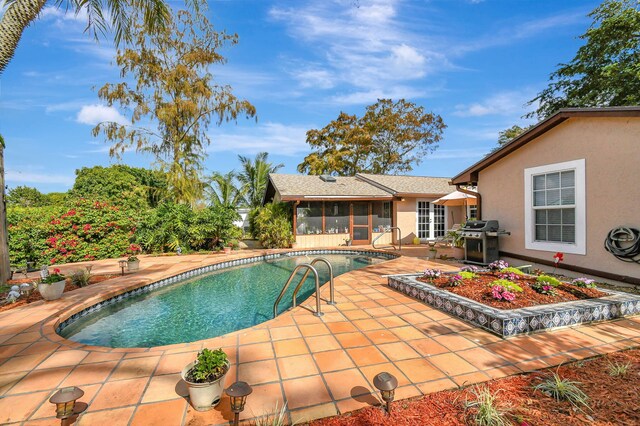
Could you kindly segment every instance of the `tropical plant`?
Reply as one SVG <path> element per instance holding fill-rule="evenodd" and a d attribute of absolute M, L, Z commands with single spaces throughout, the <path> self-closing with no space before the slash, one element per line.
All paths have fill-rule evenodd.
<path fill-rule="evenodd" d="M 575 279 L 571 281 L 571 284 L 577 286 L 577 287 L 588 288 L 596 288 L 595 280 L 584 277 L 580 277 Z"/>
<path fill-rule="evenodd" d="M 83 268 L 75 271 L 70 276 L 72 284 L 78 287 L 84 287 L 88 285 L 91 277 L 91 272 L 87 268 Z"/>
<path fill-rule="evenodd" d="M 476 386 L 471 389 L 471 393 L 475 398 L 475 400 L 471 402 L 467 400 L 465 405 L 467 408 L 474 407 L 475 409 L 475 414 L 473 417 L 474 424 L 481 426 L 506 426 L 511 424 L 507 417 L 508 410 L 500 407 L 497 400 L 497 395 L 492 393 L 487 386 L 480 387 Z"/>
<path fill-rule="evenodd" d="M 559 64 L 558 69 L 551 74 L 549 86 L 539 93 L 529 104 L 538 105 L 537 110 L 527 116 L 537 115 L 541 119 L 548 117 L 561 108 L 636 105 L 640 104 L 640 36 L 640 2 L 636 0 L 606 0 L 588 15 L 593 21 L 590 27 L 580 38 L 585 41 L 571 61 L 565 64 Z"/>
<path fill-rule="evenodd" d="M 440 116 L 431 112 L 425 112 L 425 108 L 405 100 L 379 99 L 376 103 L 367 107 L 365 113 L 361 118 L 341 112 L 336 120 L 331 121 L 327 126 L 318 130 L 314 129 L 307 131 L 307 142 L 313 150 L 298 166 L 298 172 L 316 175 L 325 174 L 333 174 L 349 176 L 359 173 L 394 174 L 411 171 L 414 165 L 419 164 L 425 156 L 436 148 L 446 126 Z"/>
<path fill-rule="evenodd" d="M 558 287 L 561 283 L 559 280 L 551 276 L 545 275 L 541 275 L 537 277 L 536 282 L 537 283 L 542 285 L 546 285 L 554 287 Z"/>
<path fill-rule="evenodd" d="M 198 353 L 195 363 L 191 369 L 187 373 L 187 379 L 193 383 L 203 383 L 215 381 L 223 376 L 229 369 L 227 354 L 222 349 L 212 350 L 205 348 Z"/>
<path fill-rule="evenodd" d="M 252 208 L 258 208 L 262 206 L 268 180 L 269 173 L 275 173 L 285 165 L 281 163 L 275 164 L 268 161 L 268 152 L 261 152 L 256 155 L 255 160 L 242 156 L 238 156 L 242 167 L 241 171 L 238 175 L 238 179 L 242 183 L 244 192 L 246 197 L 246 204 Z"/>
<path fill-rule="evenodd" d="M 109 30 L 113 30 L 115 43 L 119 45 L 121 41 L 130 42 L 132 34 L 132 15 L 139 13 L 143 16 L 143 30 L 151 34 L 165 27 L 170 18 L 170 8 L 164 0 L 121 1 L 91 2 L 72 0 L 70 1 L 56 1 L 51 5 L 58 8 L 64 7 L 65 12 L 77 14 L 84 11 L 87 15 L 87 28 L 97 40 L 98 34 L 104 34 Z M 5 2 L 3 13 L 0 17 L 0 76 L 13 57 L 23 32 L 31 23 L 35 21 L 48 3 L 44 1 L 20 1 L 15 0 Z M 197 7 L 198 3 L 193 3 L 193 7 Z"/>
<path fill-rule="evenodd" d="M 631 365 L 630 361 L 626 363 L 616 362 L 609 362 L 607 366 L 608 374 L 613 377 L 626 376 Z"/>
<path fill-rule="evenodd" d="M 292 232 L 292 215 L 290 203 L 270 203 L 257 210 L 252 219 L 254 231 L 254 234 L 264 248 L 283 248 L 288 247 L 293 243 L 295 239 Z"/>
<path fill-rule="evenodd" d="M 65 277 L 61 272 L 59 268 L 53 268 L 52 273 L 48 274 L 45 278 L 41 279 L 41 283 L 46 284 L 50 284 L 65 280 Z"/>
<path fill-rule="evenodd" d="M 553 373 L 553 375 L 548 377 L 533 388 L 553 398 L 557 401 L 567 401 L 577 408 L 584 407 L 589 408 L 588 397 L 579 387 L 580 382 L 571 381 L 565 378 L 561 378 L 558 373 Z"/>
<path fill-rule="evenodd" d="M 239 188 L 236 183 L 237 174 L 233 171 L 231 171 L 226 174 L 222 174 L 218 172 L 213 173 L 209 180 L 208 187 L 208 197 L 213 205 L 222 205 L 228 207 L 239 207 L 245 203 L 244 197 L 247 191 L 246 187 Z"/>
<path fill-rule="evenodd" d="M 116 104 L 125 109 L 131 110 L 130 123 L 104 122 L 97 125 L 93 130 L 94 137 L 102 133 L 108 141 L 114 142 L 109 153 L 118 158 L 129 148 L 152 154 L 161 170 L 166 173 L 168 191 L 174 202 L 194 204 L 203 195 L 204 185 L 201 180 L 206 148 L 211 142 L 208 129 L 213 119 L 219 126 L 222 122 L 236 120 L 240 115 L 255 116 L 255 108 L 247 101 L 235 97 L 230 86 L 216 83 L 211 72 L 212 66 L 225 63 L 225 58 L 219 53 L 225 46 L 237 44 L 237 36 L 215 31 L 212 25 L 198 9 L 192 13 L 181 9 L 165 28 L 152 34 L 146 33 L 138 20 L 133 25 L 135 34 L 130 47 L 118 51 L 116 62 L 121 71 L 122 81 L 115 84 L 107 83 L 98 92 L 98 96 L 109 106 Z M 151 126 L 141 126 L 142 122 Z"/>

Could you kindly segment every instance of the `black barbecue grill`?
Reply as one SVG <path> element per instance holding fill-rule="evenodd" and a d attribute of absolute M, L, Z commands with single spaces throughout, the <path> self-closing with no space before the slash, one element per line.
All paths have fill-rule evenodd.
<path fill-rule="evenodd" d="M 468 221 L 460 230 L 461 235 L 465 241 L 465 263 L 470 263 L 482 265 L 486 265 L 499 259 L 499 252 L 498 235 L 511 235 L 506 231 L 499 228 L 498 220 L 488 220 L 486 221 L 478 220 L 476 221 Z"/>

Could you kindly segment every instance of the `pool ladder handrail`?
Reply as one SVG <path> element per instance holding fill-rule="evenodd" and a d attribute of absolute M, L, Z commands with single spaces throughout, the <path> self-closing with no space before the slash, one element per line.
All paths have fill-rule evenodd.
<path fill-rule="evenodd" d="M 319 257 L 308 263 L 304 263 L 299 265 L 293 270 L 275 302 L 273 310 L 274 314 L 274 319 L 277 315 L 277 308 L 287 289 L 300 269 L 306 268 L 307 270 L 294 290 L 292 297 L 292 308 L 297 307 L 297 294 L 307 278 L 310 272 L 313 272 L 315 280 L 316 296 L 316 311 L 312 313 L 318 317 L 325 315 L 321 312 L 319 275 L 314 265 L 319 262 L 325 263 L 328 267 L 330 275 L 330 299 L 327 304 L 332 305 L 336 305 L 335 297 L 333 269 L 330 262 L 325 258 Z"/>
<path fill-rule="evenodd" d="M 375 250 L 379 248 L 375 246 L 376 241 L 381 238 L 381 237 L 387 233 L 391 232 L 393 230 L 397 230 L 399 235 L 398 242 L 398 250 L 401 251 L 402 247 L 402 232 L 400 228 L 398 227 L 388 227 L 390 228 L 385 228 L 385 230 L 378 236 L 372 241 L 372 246 Z M 393 241 L 392 243 L 392 247 L 393 245 Z"/>

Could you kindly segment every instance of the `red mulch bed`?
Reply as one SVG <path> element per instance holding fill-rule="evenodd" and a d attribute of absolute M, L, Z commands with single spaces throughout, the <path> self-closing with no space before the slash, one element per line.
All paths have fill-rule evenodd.
<path fill-rule="evenodd" d="M 28 297 L 21 296 L 15 303 L 11 303 L 1 306 L 0 307 L 0 312 L 12 309 L 42 300 L 44 300 L 36 288 L 34 289 Z M 115 277 L 117 275 L 91 275 L 88 285 L 96 284 Z M 15 285 L 19 285 L 22 283 L 31 283 L 36 280 L 32 278 L 23 278 L 8 281 L 6 284 L 10 286 Z M 64 293 L 76 290 L 76 289 L 81 288 L 71 283 L 71 279 L 67 277 L 65 285 Z M 7 296 L 8 292 L 0 293 L 0 300 L 5 300 Z"/>
<path fill-rule="evenodd" d="M 491 283 L 500 278 L 495 274 L 486 272 L 476 274 L 477 278 L 466 280 L 459 286 L 453 287 L 448 284 L 448 275 L 446 274 L 432 281 L 420 277 L 418 280 L 435 286 L 440 289 L 448 291 L 498 309 L 507 310 L 549 304 L 603 297 L 609 295 L 596 289 L 578 287 L 565 282 L 556 288 L 557 296 L 544 295 L 532 289 L 529 285 L 535 283 L 535 277 L 524 276 L 514 282 L 524 289 L 522 293 L 515 293 L 516 299 L 512 301 L 496 300 L 491 296 Z"/>
<path fill-rule="evenodd" d="M 585 361 L 577 362 L 547 371 L 498 379 L 475 386 L 479 387 L 487 386 L 497 398 L 497 407 L 508 410 L 507 417 L 514 425 L 550 425 L 577 426 L 586 424 L 599 425 L 640 425 L 640 350 L 635 349 Z M 392 404 L 392 412 L 389 417 L 380 407 L 370 407 L 337 417 L 322 419 L 312 422 L 313 426 L 431 425 L 436 426 L 474 424 L 475 407 L 467 407 L 465 403 L 476 401 L 472 391 L 475 387 L 464 389 L 438 392 L 411 400 L 397 401 Z M 568 402 L 558 402 L 541 392 L 532 390 L 534 386 L 556 371 L 563 378 L 579 382 L 578 387 L 588 396 L 591 410 L 583 408 L 584 412 L 577 410 Z M 608 364 L 616 362 L 631 365 L 625 376 L 612 377 L 608 372 Z"/>

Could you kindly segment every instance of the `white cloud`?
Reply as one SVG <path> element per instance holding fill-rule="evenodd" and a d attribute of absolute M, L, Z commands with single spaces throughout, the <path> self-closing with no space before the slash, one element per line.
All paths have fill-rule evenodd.
<path fill-rule="evenodd" d="M 68 21 L 81 22 L 86 23 L 88 20 L 88 16 L 87 9 L 83 8 L 77 12 L 70 10 L 65 11 L 58 7 L 52 6 L 45 6 L 40 13 L 39 18 L 45 20 Z"/>
<path fill-rule="evenodd" d="M 454 115 L 464 117 L 478 117 L 491 115 L 510 116 L 521 116 L 536 106 L 526 106 L 526 103 L 535 96 L 534 91 L 527 89 L 520 91 L 510 91 L 493 94 L 483 101 L 469 104 L 464 104 L 456 105 Z"/>
<path fill-rule="evenodd" d="M 242 127 L 237 127 L 238 133 L 222 133 L 218 134 L 214 133 L 210 135 L 212 143 L 207 152 L 221 152 L 226 151 L 244 154 L 255 154 L 262 151 L 265 151 L 280 155 L 293 156 L 310 151 L 306 141 L 306 132 L 313 126 L 287 125 L 269 122 L 252 128 Z"/>
<path fill-rule="evenodd" d="M 95 104 L 91 105 L 84 105 L 78 113 L 77 116 L 76 121 L 83 124 L 94 125 L 104 122 L 115 122 L 119 124 L 127 124 L 128 120 L 123 116 L 113 107 L 106 106 L 104 105 Z"/>
<path fill-rule="evenodd" d="M 430 73 L 450 66 L 446 56 L 431 48 L 425 37 L 409 29 L 406 19 L 398 17 L 398 0 L 372 0 L 355 7 L 349 2 L 335 0 L 322 2 L 309 2 L 304 6 L 288 8 L 273 7 L 270 11 L 270 17 L 287 25 L 290 35 L 318 56 L 323 66 L 319 68 L 316 63 L 296 64 L 301 70 L 293 73 L 302 88 L 338 88 L 331 100 L 338 103 L 366 103 L 377 99 L 364 94 L 397 92 L 399 85 L 405 97 L 414 98 L 424 95 L 424 83 L 414 88 L 412 83 Z M 343 93 L 346 86 L 353 93 Z"/>
<path fill-rule="evenodd" d="M 75 175 L 68 175 L 32 172 L 28 171 L 19 171 L 11 169 L 7 169 L 5 173 L 5 178 L 7 182 L 18 184 L 35 184 L 39 183 L 50 184 L 60 184 L 68 186 L 72 186 L 75 180 Z"/>
<path fill-rule="evenodd" d="M 478 159 L 483 157 L 488 152 L 487 149 L 479 148 L 469 148 L 465 149 L 438 149 L 429 155 L 424 159 L 429 160 L 456 159 Z"/>

